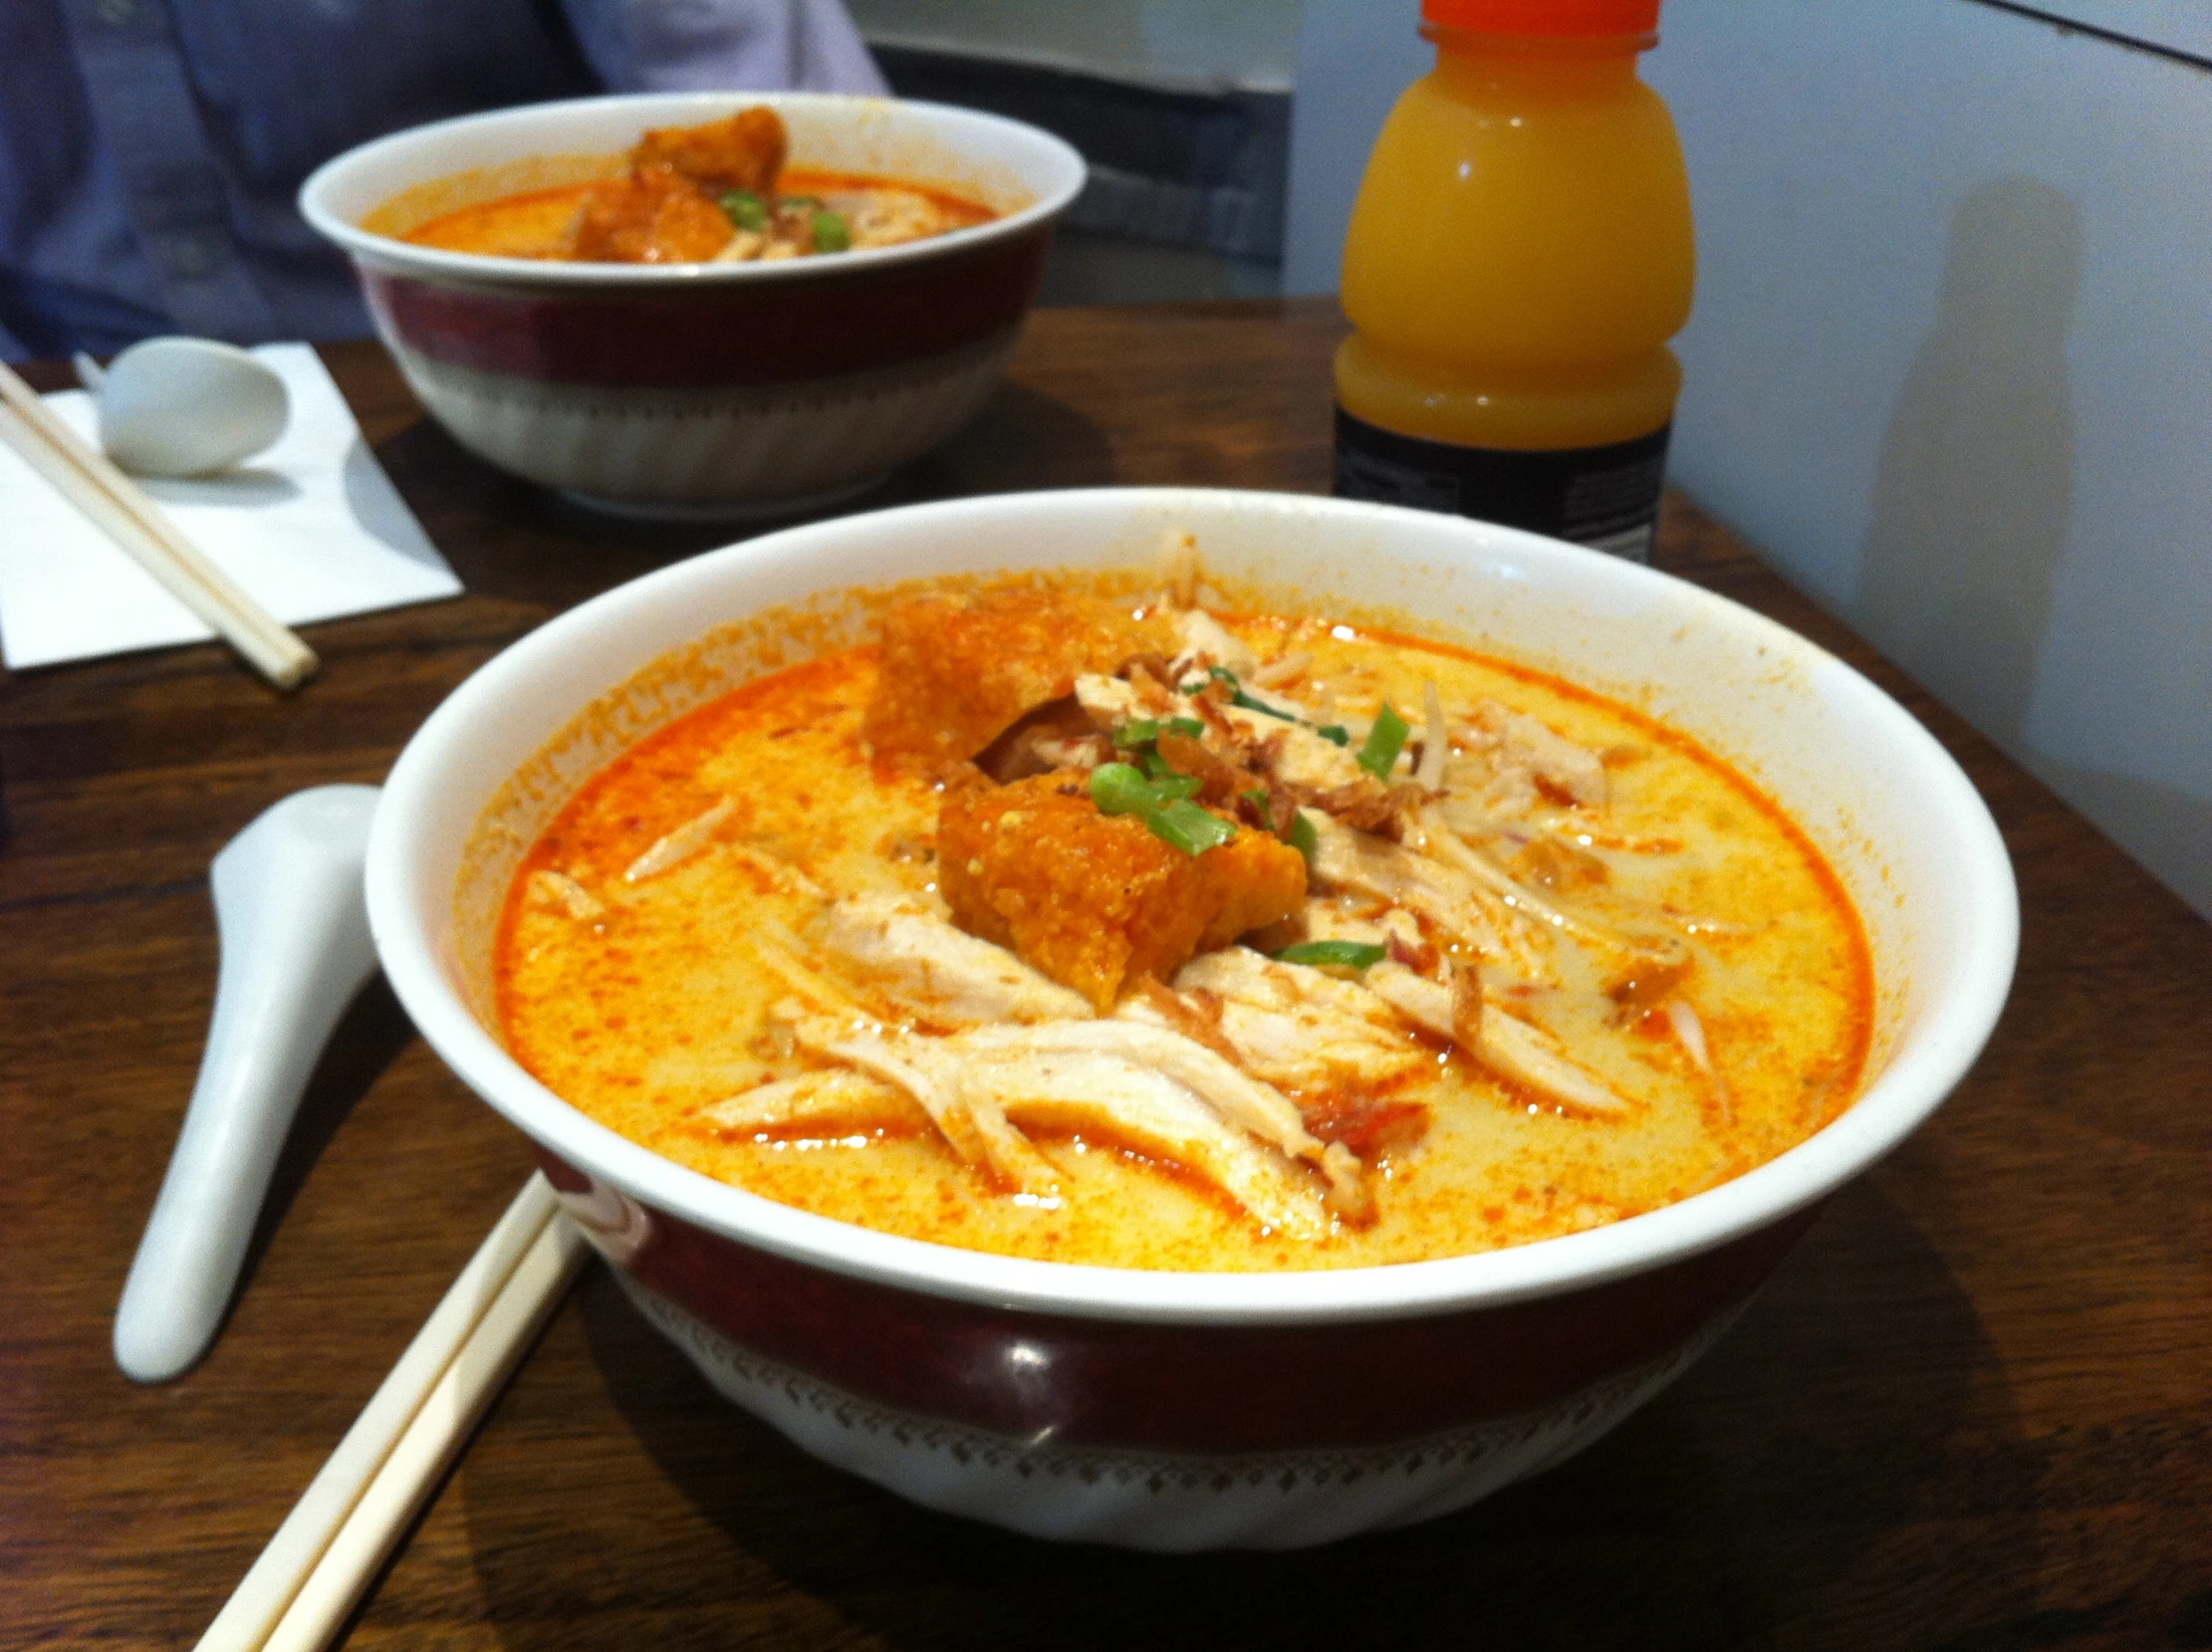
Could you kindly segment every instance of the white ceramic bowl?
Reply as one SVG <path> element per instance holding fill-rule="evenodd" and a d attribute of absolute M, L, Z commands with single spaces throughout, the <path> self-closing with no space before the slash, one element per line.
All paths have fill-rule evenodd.
<path fill-rule="evenodd" d="M 945 106 L 824 94 L 679 93 L 623 96 L 542 104 L 449 119 L 382 137 L 333 158 L 302 185 L 300 207 L 308 222 L 353 257 L 380 334 L 419 399 L 462 444 L 503 469 L 599 503 L 649 515 L 733 516 L 802 510 L 854 493 L 952 434 L 978 410 L 1002 374 L 1038 286 L 1053 221 L 1083 187 L 1085 164 L 1066 142 L 1015 120 Z M 698 123 L 762 103 L 777 108 L 791 131 L 791 165 L 897 177 L 944 186 L 1003 212 L 991 222 L 901 246 L 770 263 L 667 265 L 572 264 L 469 255 L 416 246 L 387 233 L 513 190 L 577 181 L 652 127 Z"/>
<path fill-rule="evenodd" d="M 551 621 L 482 668 L 429 719 L 395 765 L 376 817 L 367 871 L 370 917 L 388 978 L 417 1025 L 459 1075 L 539 1144 L 551 1172 L 633 1296 L 724 1391 L 820 1455 L 925 1503 L 1037 1534 L 1168 1548 L 1309 1543 L 1447 1511 L 1583 1448 L 1669 1380 L 1723 1329 L 1832 1192 L 1877 1160 L 1933 1112 L 1979 1052 L 2008 993 L 2018 936 L 2015 886 L 2001 839 L 1970 782 L 1915 720 L 1853 670 L 1773 622 L 1676 580 L 1577 547 L 1455 518 L 1308 497 L 1187 490 L 1107 490 L 991 497 L 844 518 L 757 539 L 647 576 Z M 1168 527 L 1194 530 L 1208 568 L 1330 604 L 1387 605 L 1417 615 L 1423 631 L 1563 671 L 1690 731 L 1761 783 L 1823 847 L 1859 903 L 1874 958 L 1878 1017 L 1864 1094 L 1814 1138 L 1738 1179 L 1646 1216 L 1522 1248 L 1385 1268 L 1255 1277 L 1118 1271 L 1007 1259 L 868 1232 L 769 1202 L 679 1167 L 605 1129 L 538 1084 L 505 1052 L 484 1015 L 491 921 L 518 855 L 579 780 L 642 730 L 686 709 L 746 669 L 739 657 L 613 691 L 719 622 L 834 593 L 845 588 L 942 572 L 1143 563 Z M 606 711 L 549 759 L 540 750 L 589 705 Z"/>

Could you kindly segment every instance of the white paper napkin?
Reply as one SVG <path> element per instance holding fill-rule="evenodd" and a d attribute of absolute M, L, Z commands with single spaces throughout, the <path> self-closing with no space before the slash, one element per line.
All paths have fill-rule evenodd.
<path fill-rule="evenodd" d="M 287 383 L 291 417 L 281 440 L 237 470 L 201 481 L 140 480 L 184 535 L 285 623 L 300 623 L 456 595 L 463 589 L 369 451 L 343 396 L 310 346 L 284 343 L 254 350 Z M 0 444 L 0 650 L 12 669 L 207 639 L 210 630 L 10 449 Z M 45 398 L 64 422 L 97 443 L 95 410 L 85 391 L 65 391 Z"/>

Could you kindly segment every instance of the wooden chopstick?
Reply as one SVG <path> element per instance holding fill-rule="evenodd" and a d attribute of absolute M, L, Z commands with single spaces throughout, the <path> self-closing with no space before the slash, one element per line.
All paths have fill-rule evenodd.
<path fill-rule="evenodd" d="M 85 442 L 47 407 L 40 395 L 5 363 L 0 361 L 0 437 L 196 615 L 212 627 L 276 687 L 290 690 L 318 667 L 314 652 L 177 530 L 157 504 L 98 449 Z"/>
<path fill-rule="evenodd" d="M 306 1652 L 328 1644 L 574 1279 L 589 1250 L 541 1174 L 533 1175 L 464 1269 L 201 1638 L 195 1652 Z"/>

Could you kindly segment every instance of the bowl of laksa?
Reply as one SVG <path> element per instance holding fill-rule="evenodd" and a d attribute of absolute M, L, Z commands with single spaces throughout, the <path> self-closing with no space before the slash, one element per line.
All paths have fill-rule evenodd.
<path fill-rule="evenodd" d="M 463 445 L 505 470 L 596 504 L 635 514 L 710 517 L 798 512 L 853 494 L 952 434 L 976 412 L 1000 378 L 1037 288 L 1053 222 L 1084 183 L 1083 160 L 1062 140 L 1014 120 L 944 106 L 824 94 L 642 94 L 542 104 L 446 120 L 382 137 L 334 158 L 302 185 L 302 214 L 354 260 L 379 334 L 422 403 Z"/>
<path fill-rule="evenodd" d="M 1971 784 L 1914 719 L 1848 667 L 1766 619 L 1658 573 L 1510 529 L 1379 506 L 1245 492 L 1114 490 L 985 498 L 851 517 L 763 537 L 659 572 L 555 619 L 486 666 L 425 723 L 384 789 L 369 857 L 369 907 L 388 978 L 453 1069 L 536 1142 L 549 1174 L 638 1306 L 728 1395 L 821 1456 L 925 1504 L 1041 1534 L 1172 1549 L 1310 1543 L 1448 1511 L 1579 1450 L 1659 1389 L 1717 1337 L 1834 1192 L 1928 1116 L 1978 1054 L 2009 989 L 2018 924 L 2009 860 Z"/>

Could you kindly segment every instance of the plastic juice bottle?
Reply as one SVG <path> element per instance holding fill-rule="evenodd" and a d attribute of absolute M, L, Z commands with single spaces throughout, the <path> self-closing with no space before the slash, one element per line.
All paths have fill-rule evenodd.
<path fill-rule="evenodd" d="M 1422 0 L 1423 34 L 1437 46 L 1436 70 L 1402 94 L 1371 152 L 1348 235 L 1341 296 L 1355 331 L 1337 355 L 1337 493 L 1479 517 L 1648 560 L 1680 367 L 1666 343 L 1690 314 L 1695 257 L 1686 174 L 1673 122 L 1661 99 L 1636 78 L 1636 55 L 1655 43 L 1659 0 Z"/>

